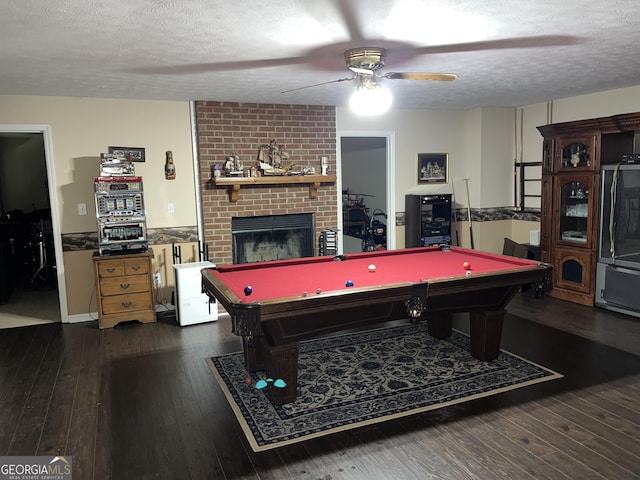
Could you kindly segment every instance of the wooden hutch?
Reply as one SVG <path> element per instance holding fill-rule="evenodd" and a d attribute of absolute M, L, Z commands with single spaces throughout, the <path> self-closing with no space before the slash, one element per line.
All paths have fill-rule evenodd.
<path fill-rule="evenodd" d="M 553 290 L 549 294 L 554 297 L 590 306 L 594 306 L 600 188 L 600 169 L 602 165 L 619 163 L 624 153 L 634 153 L 634 137 L 636 132 L 640 132 L 640 112 L 607 117 L 546 125 L 537 127 L 543 137 L 541 225 L 541 260 L 554 266 Z"/>

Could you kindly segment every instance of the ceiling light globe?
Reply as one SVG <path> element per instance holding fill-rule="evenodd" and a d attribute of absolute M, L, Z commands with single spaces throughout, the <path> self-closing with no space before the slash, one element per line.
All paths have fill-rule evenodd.
<path fill-rule="evenodd" d="M 350 100 L 350 108 L 355 114 L 363 116 L 372 116 L 379 115 L 385 112 L 390 108 L 392 101 L 392 95 L 388 90 L 379 84 L 375 84 L 375 88 L 361 86 L 355 91 Z"/>

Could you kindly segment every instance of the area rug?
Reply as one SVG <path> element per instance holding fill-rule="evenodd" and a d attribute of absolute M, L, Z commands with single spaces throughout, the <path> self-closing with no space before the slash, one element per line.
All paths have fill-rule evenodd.
<path fill-rule="evenodd" d="M 293 403 L 276 406 L 269 401 L 265 390 L 256 388 L 256 381 L 265 380 L 264 372 L 247 373 L 241 352 L 206 359 L 231 406 L 253 450 L 258 452 L 345 430 L 447 406 L 562 377 L 557 373 L 504 351 L 492 362 L 481 362 L 470 355 L 470 337 L 455 330 L 448 339 L 436 339 L 428 335 L 426 323 L 381 328 L 302 342 L 300 348 L 298 379 L 298 399 Z M 254 381 L 250 384 L 245 381 L 249 375 Z"/>

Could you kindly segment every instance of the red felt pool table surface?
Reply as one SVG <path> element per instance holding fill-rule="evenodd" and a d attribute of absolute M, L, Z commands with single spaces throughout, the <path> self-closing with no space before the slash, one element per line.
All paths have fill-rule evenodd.
<path fill-rule="evenodd" d="M 539 262 L 453 247 L 448 251 L 441 251 L 439 247 L 422 247 L 418 248 L 349 254 L 342 256 L 342 261 L 335 260 L 331 257 L 317 257 L 221 267 L 211 270 L 210 274 L 216 276 L 244 303 L 262 302 L 280 298 L 323 293 L 397 284 L 417 283 L 466 276 L 465 262 L 470 263 L 472 276 L 476 277 L 484 274 L 538 267 Z M 253 292 L 248 296 L 243 292 L 248 285 Z M 372 264 L 376 266 L 375 272 L 370 272 L 368 268 Z M 345 287 L 348 280 L 353 282 L 353 287 Z"/>

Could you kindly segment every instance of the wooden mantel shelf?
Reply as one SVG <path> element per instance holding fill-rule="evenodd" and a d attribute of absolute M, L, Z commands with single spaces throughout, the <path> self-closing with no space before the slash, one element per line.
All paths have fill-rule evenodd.
<path fill-rule="evenodd" d="M 337 179 L 335 175 L 292 175 L 290 176 L 273 176 L 251 177 L 215 177 L 214 182 L 216 186 L 223 186 L 227 187 L 230 202 L 237 202 L 239 191 L 242 186 L 250 187 L 256 185 L 278 185 L 309 184 L 309 198 L 313 199 L 317 197 L 317 191 L 321 184 L 326 183 L 335 183 Z"/>

